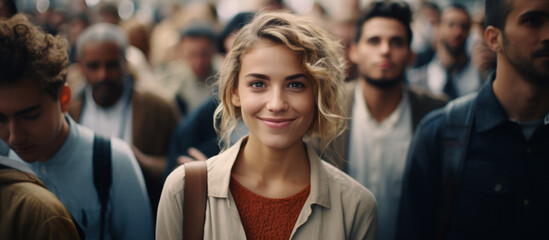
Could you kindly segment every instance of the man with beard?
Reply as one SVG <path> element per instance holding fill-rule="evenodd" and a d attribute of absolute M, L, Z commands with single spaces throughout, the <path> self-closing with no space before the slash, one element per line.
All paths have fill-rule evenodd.
<path fill-rule="evenodd" d="M 117 137 L 134 146 L 133 150 L 143 171 L 148 192 L 154 211 L 160 196 L 162 182 L 162 176 L 166 162 L 165 157 L 172 132 L 177 122 L 177 111 L 175 107 L 175 103 L 171 103 L 149 90 L 138 87 L 129 73 L 125 54 L 128 43 L 125 33 L 118 26 L 106 23 L 99 23 L 85 30 L 78 38 L 76 51 L 78 63 L 87 82 L 87 86 L 74 100 L 69 111 L 70 115 L 78 122 L 99 134 L 106 136 Z"/>
<path fill-rule="evenodd" d="M 547 228 L 549 224 L 549 147 L 549 5 L 547 0 L 486 0 L 486 27 L 484 34 L 488 47 L 497 54 L 497 65 L 495 73 L 490 76 L 476 94 L 454 100 L 445 108 L 432 113 L 426 117 L 419 126 L 410 148 L 403 185 L 398 232 L 402 239 L 549 239 Z"/>
<path fill-rule="evenodd" d="M 400 2 L 374 2 L 361 17 L 357 25 L 355 39 L 350 49 L 350 59 L 358 65 L 359 78 L 347 83 L 345 87 L 347 99 L 345 103 L 345 116 L 349 118 L 348 124 L 349 128 L 330 146 L 336 158 L 344 158 L 348 163 L 341 167 L 350 175 L 373 192 L 377 199 L 379 223 L 379 239 L 393 239 L 396 225 L 398 201 L 400 197 L 400 181 L 404 168 L 406 154 L 415 126 L 426 113 L 445 104 L 444 100 L 436 99 L 424 93 L 406 87 L 404 83 L 405 68 L 414 61 L 410 47 L 412 35 L 410 28 L 411 12 L 407 4 Z"/>
<path fill-rule="evenodd" d="M 428 89 L 433 93 L 437 95 L 446 95 L 449 99 L 453 99 L 475 91 L 480 87 L 481 83 L 480 73 L 471 62 L 466 51 L 466 41 L 469 35 L 471 24 L 471 18 L 467 11 L 462 5 L 457 4 L 453 4 L 444 9 L 442 13 L 440 22 L 435 29 L 435 49 L 436 53 L 432 60 L 427 64 L 419 68 L 413 69 L 408 72 L 408 80 L 411 85 Z"/>

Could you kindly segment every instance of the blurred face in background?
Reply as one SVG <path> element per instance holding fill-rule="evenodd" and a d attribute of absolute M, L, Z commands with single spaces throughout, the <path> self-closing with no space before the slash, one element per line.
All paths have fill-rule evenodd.
<path fill-rule="evenodd" d="M 408 44 L 408 38 L 406 29 L 402 23 L 395 19 L 380 17 L 374 17 L 365 22 L 362 27 L 362 35 L 357 43 L 352 46 L 350 56 L 352 61 L 358 65 L 359 76 L 375 86 L 384 87 L 390 87 L 402 82 L 406 66 L 410 63 L 412 54 Z"/>
<path fill-rule="evenodd" d="M 448 8 L 443 11 L 441 16 L 441 20 L 437 30 L 437 34 L 438 38 L 444 46 L 452 56 L 458 56 L 465 52 L 465 46 L 466 40 L 469 35 L 471 24 L 471 20 L 467 14 L 463 10 L 456 8 Z"/>
<path fill-rule="evenodd" d="M 79 62 L 83 73 L 93 90 L 93 97 L 96 103 L 103 107 L 108 107 L 114 105 L 122 95 L 124 78 L 128 75 L 127 64 L 120 48 L 116 43 L 110 42 L 91 42 L 83 45 L 82 50 L 82 54 Z"/>
<path fill-rule="evenodd" d="M 9 10 L 7 5 L 2 1 L 0 0 L 0 20 L 2 19 L 6 19 L 10 17 L 10 10 Z"/>
<path fill-rule="evenodd" d="M 422 16 L 433 26 L 438 24 L 440 20 L 440 11 L 431 7 L 425 6 L 423 6 L 420 10 L 421 16 Z"/>
<path fill-rule="evenodd" d="M 89 27 L 89 23 L 81 19 L 76 18 L 70 21 L 70 28 L 68 29 L 69 33 L 68 39 L 71 44 L 76 44 L 78 38 L 81 33 L 88 27 Z"/>
<path fill-rule="evenodd" d="M 346 62 L 346 71 L 348 79 L 353 79 L 357 77 L 357 68 L 355 63 L 351 60 L 349 55 L 350 53 L 350 48 L 354 40 L 354 35 L 356 31 L 355 26 L 355 22 L 351 21 L 347 21 L 345 22 L 341 22 L 334 24 L 331 28 L 331 32 L 336 36 L 337 36 L 340 41 L 344 47 L 344 55 Z"/>
<path fill-rule="evenodd" d="M 211 74 L 212 70 L 212 61 L 215 54 L 215 46 L 213 41 L 208 37 L 194 37 L 188 36 L 184 37 L 180 43 L 179 48 L 180 53 L 183 59 L 190 67 L 194 73 L 199 79 L 203 80 L 207 78 Z"/>

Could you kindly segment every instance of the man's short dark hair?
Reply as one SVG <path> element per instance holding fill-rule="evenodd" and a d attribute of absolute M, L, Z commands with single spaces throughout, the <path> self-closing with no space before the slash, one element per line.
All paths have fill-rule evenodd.
<path fill-rule="evenodd" d="M 376 1 L 371 4 L 358 20 L 356 29 L 355 42 L 359 42 L 362 34 L 362 30 L 364 23 L 371 19 L 375 17 L 382 17 L 387 18 L 394 19 L 400 22 L 405 28 L 407 33 L 408 39 L 408 46 L 410 46 L 412 39 L 412 31 L 410 26 L 412 13 L 408 4 L 404 2 L 395 1 L 393 2 Z"/>
<path fill-rule="evenodd" d="M 201 37 L 208 38 L 212 43 L 216 43 L 217 36 L 211 25 L 205 22 L 193 22 L 181 30 L 180 35 L 180 40 L 182 40 L 187 37 Z"/>
<path fill-rule="evenodd" d="M 431 2 L 430 1 L 422 3 L 422 7 L 431 9 L 432 10 L 440 12 L 441 10 L 439 6 L 435 2 Z"/>
<path fill-rule="evenodd" d="M 470 13 L 469 12 L 465 6 L 461 4 L 457 3 L 454 3 L 450 4 L 444 8 L 444 10 L 452 8 L 460 10 L 466 14 L 469 19 L 471 19 Z"/>
<path fill-rule="evenodd" d="M 218 50 L 222 53 L 227 53 L 229 49 L 225 49 L 224 42 L 227 37 L 233 33 L 241 29 L 252 20 L 256 13 L 252 12 L 241 12 L 237 14 L 227 23 L 227 24 L 224 29 L 221 33 L 218 39 Z"/>
<path fill-rule="evenodd" d="M 31 80 L 48 93 L 54 100 L 57 99 L 60 88 L 65 84 L 66 80 L 68 61 L 67 47 L 68 45 L 66 40 L 60 36 L 54 36 L 45 33 L 29 21 L 27 17 L 21 14 L 18 14 L 7 20 L 0 20 L 0 85 L 9 85 L 16 84 L 23 80 Z"/>
<path fill-rule="evenodd" d="M 486 0 L 485 11 L 485 27 L 492 26 L 499 29 L 503 31 L 505 28 L 505 23 L 508 16 L 512 9 L 513 1 L 511 0 Z"/>

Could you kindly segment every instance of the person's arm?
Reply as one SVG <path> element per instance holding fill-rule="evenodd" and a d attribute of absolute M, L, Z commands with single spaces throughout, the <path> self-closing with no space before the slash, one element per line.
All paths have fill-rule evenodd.
<path fill-rule="evenodd" d="M 184 182 L 185 168 L 182 166 L 173 171 L 168 177 L 163 188 L 158 207 L 156 229 L 156 240 L 182 240 L 183 208 L 183 198 Z"/>
<path fill-rule="evenodd" d="M 178 164 L 181 165 L 188 162 L 195 161 L 204 161 L 208 159 L 208 157 L 203 153 L 199 150 L 195 148 L 192 147 L 187 150 L 188 156 L 183 155 L 179 157 L 178 158 Z"/>
<path fill-rule="evenodd" d="M 197 150 L 207 158 L 217 154 L 219 151 L 217 144 L 217 134 L 214 129 L 213 114 L 217 104 L 213 98 L 211 98 L 201 106 L 194 112 L 187 116 L 183 122 L 180 122 L 173 132 L 168 148 L 167 161 L 164 176 L 168 176 L 172 171 L 185 160 L 179 161 L 180 157 L 184 155 L 184 159 L 194 158 L 196 160 L 201 160 L 202 156 L 197 156 L 201 154 L 194 154 L 189 152 L 191 148 L 195 148 Z"/>
<path fill-rule="evenodd" d="M 434 239 L 438 222 L 440 209 L 440 203 L 442 198 L 440 182 L 441 140 L 441 129 L 444 122 L 444 116 L 442 111 L 435 111 L 427 116 L 420 124 L 414 136 L 408 153 L 405 171 L 402 186 L 402 193 L 400 202 L 397 228 L 396 233 L 397 239 L 422 239 L 420 240 Z"/>
<path fill-rule="evenodd" d="M 111 235 L 113 239 L 154 239 L 154 227 L 153 216 L 143 176 L 140 167 L 129 146 L 125 143 L 118 139 L 111 139 L 112 147 L 112 167 L 113 180 L 110 194 L 111 214 Z"/>
<path fill-rule="evenodd" d="M 141 152 L 138 148 L 133 145 L 131 145 L 132 150 L 137 160 L 143 171 L 145 178 L 150 179 L 156 184 L 161 185 L 161 181 L 166 167 L 166 156 L 159 156 L 147 155 Z"/>

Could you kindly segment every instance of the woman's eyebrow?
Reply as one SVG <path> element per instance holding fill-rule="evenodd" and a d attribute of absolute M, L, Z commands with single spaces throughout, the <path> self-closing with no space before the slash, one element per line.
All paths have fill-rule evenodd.
<path fill-rule="evenodd" d="M 244 76 L 247 77 L 252 77 L 266 80 L 270 80 L 270 77 L 266 75 L 257 73 L 250 73 Z M 298 74 L 291 75 L 285 78 L 286 81 L 290 80 L 294 80 L 302 77 L 306 78 L 306 75 L 302 73 L 298 73 Z"/>
<path fill-rule="evenodd" d="M 300 74 L 296 74 L 286 77 L 285 79 L 286 81 L 291 80 L 293 80 L 304 77 L 305 79 L 306 77 L 306 75 L 302 73 L 298 73 Z"/>
<path fill-rule="evenodd" d="M 252 77 L 266 80 L 270 80 L 270 77 L 266 75 L 257 73 L 251 73 L 244 76 L 247 77 Z"/>

